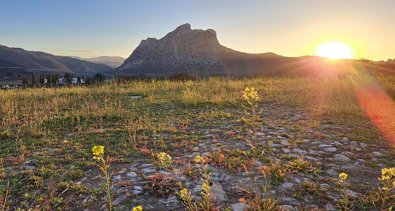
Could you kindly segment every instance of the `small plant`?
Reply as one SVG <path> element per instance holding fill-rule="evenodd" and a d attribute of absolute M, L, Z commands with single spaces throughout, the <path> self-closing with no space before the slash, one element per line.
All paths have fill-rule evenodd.
<path fill-rule="evenodd" d="M 104 146 L 93 146 L 92 149 L 93 159 L 97 160 L 99 162 L 97 165 L 102 172 L 103 172 L 105 180 L 106 180 L 106 188 L 108 204 L 108 210 L 112 211 L 112 207 L 111 188 L 111 176 L 109 170 L 111 162 L 111 160 L 109 156 L 108 155 L 105 159 L 104 154 Z"/>
<path fill-rule="evenodd" d="M 172 163 L 172 157 L 168 154 L 164 152 L 162 152 L 157 154 L 157 157 L 159 161 L 159 166 L 162 168 L 167 168 L 171 167 Z"/>
<path fill-rule="evenodd" d="M 143 207 L 142 206 L 138 206 L 136 207 L 135 207 L 131 210 L 134 211 L 143 211 Z"/>
<path fill-rule="evenodd" d="M 346 181 L 349 175 L 343 172 L 338 175 L 338 179 L 337 184 L 340 188 L 341 193 L 340 198 L 337 203 L 337 207 L 342 210 L 349 210 L 353 209 L 352 197 L 348 194 L 347 195 L 346 189 L 348 186 L 347 182 Z"/>
<path fill-rule="evenodd" d="M 213 204 L 213 200 L 214 196 L 211 190 L 210 185 L 210 172 L 207 168 L 207 165 L 205 160 L 202 156 L 198 155 L 194 157 L 194 161 L 199 169 L 201 177 L 202 183 L 202 193 L 201 191 L 202 200 L 199 202 L 193 201 L 191 193 L 185 188 L 184 188 L 177 192 L 177 195 L 179 199 L 186 207 L 187 210 L 192 211 L 200 211 L 198 210 L 210 211 L 214 209 Z"/>
<path fill-rule="evenodd" d="M 192 194 L 191 193 L 188 189 L 184 188 L 182 189 L 176 193 L 176 194 L 178 198 L 181 202 L 187 209 L 187 210 L 192 211 L 199 210 L 197 204 L 193 202 Z"/>
<path fill-rule="evenodd" d="M 381 184 L 377 191 L 375 192 L 373 196 L 374 196 L 373 204 L 380 204 L 381 206 L 380 205 L 381 210 L 393 210 L 395 207 L 395 167 L 391 167 L 393 168 L 385 168 L 381 169 L 381 178 L 379 178 Z"/>
<path fill-rule="evenodd" d="M 0 132 L 0 140 L 4 140 L 10 137 L 10 134 L 8 130 L 3 130 L 5 131 Z"/>
<path fill-rule="evenodd" d="M 290 161 L 286 164 L 286 168 L 292 173 L 302 172 L 307 173 L 313 173 L 317 171 L 317 168 L 312 165 L 311 163 L 304 159 L 304 157 L 301 157 Z"/>
<path fill-rule="evenodd" d="M 244 201 L 245 203 L 249 205 L 249 209 L 247 210 L 272 211 L 276 211 L 280 210 L 279 203 L 276 198 L 272 197 L 274 196 L 269 196 L 263 199 L 262 199 L 260 195 L 256 194 L 255 195 L 253 199 Z"/>
<path fill-rule="evenodd" d="M 148 177 L 148 182 L 149 180 L 148 186 L 145 187 L 151 192 L 155 194 L 159 194 L 161 196 L 166 196 L 170 194 L 175 192 L 178 186 L 178 184 L 176 180 L 172 177 L 171 176 L 159 173 L 157 173 L 153 175 Z"/>
<path fill-rule="evenodd" d="M 246 126 L 246 129 L 249 136 L 250 137 L 246 139 L 247 143 L 251 148 L 252 152 L 253 155 L 257 154 L 256 149 L 256 128 L 260 113 L 261 114 L 261 110 L 258 110 L 258 106 L 260 98 L 259 98 L 257 90 L 255 90 L 255 88 L 246 87 L 244 91 L 243 92 L 243 97 L 245 101 L 248 104 L 243 104 L 244 111 L 244 115 L 243 120 Z"/>

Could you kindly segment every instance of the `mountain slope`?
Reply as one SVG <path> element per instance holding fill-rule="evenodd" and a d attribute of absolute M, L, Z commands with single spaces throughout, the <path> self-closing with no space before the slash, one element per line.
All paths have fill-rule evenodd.
<path fill-rule="evenodd" d="M 140 44 L 126 60 L 121 66 L 116 69 L 118 74 L 123 75 L 136 75 L 159 76 L 167 76 L 177 73 L 188 73 L 201 76 L 220 75 L 249 75 L 258 73 L 263 59 L 270 65 L 274 63 L 283 62 L 286 58 L 273 53 L 253 54 L 242 53 L 223 46 L 219 42 L 215 31 L 211 29 L 205 30 L 192 30 L 190 24 L 185 24 L 180 26 L 160 39 L 150 38 L 143 40 Z"/>
<path fill-rule="evenodd" d="M 104 64 L 113 68 L 115 68 L 121 65 L 125 60 L 125 58 L 116 56 L 99 56 L 101 57 L 89 58 L 79 58 L 79 59 L 87 61 L 94 63 L 100 64 Z"/>
<path fill-rule="evenodd" d="M 382 63 L 372 62 L 367 62 L 356 60 L 337 60 L 335 61 L 313 56 L 291 57 L 284 57 L 272 53 L 252 54 L 235 51 L 220 44 L 215 31 L 211 29 L 205 30 L 201 30 L 191 29 L 191 24 L 185 24 L 180 26 L 160 39 L 150 38 L 142 41 L 129 57 L 125 60 L 123 64 L 116 69 L 116 74 L 126 76 L 167 77 L 177 73 L 187 73 L 202 77 L 218 75 L 239 76 L 274 75 L 299 76 L 304 75 L 314 76 L 348 74 L 348 70 L 351 65 L 361 68 L 362 67 L 371 71 L 384 72 L 394 74 L 393 66 L 388 64 L 392 61 Z"/>
<path fill-rule="evenodd" d="M 54 55 L 42 52 L 28 51 L 18 48 L 12 48 L 0 45 L 0 60 L 7 62 L 16 64 L 21 67 L 23 67 L 26 71 L 34 73 L 42 72 L 53 73 L 67 73 L 84 75 L 97 73 L 98 72 L 109 72 L 112 68 L 106 65 L 102 64 L 98 64 L 74 58 Z"/>

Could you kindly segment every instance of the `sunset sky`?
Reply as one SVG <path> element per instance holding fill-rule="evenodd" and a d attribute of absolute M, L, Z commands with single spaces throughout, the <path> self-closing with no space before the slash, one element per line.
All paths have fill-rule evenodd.
<path fill-rule="evenodd" d="M 290 56 L 313 55 L 315 50 L 320 44 L 333 40 L 341 41 L 351 46 L 355 53 L 355 58 L 365 58 L 375 60 L 382 60 L 395 57 L 395 0 L 335 0 L 327 1 L 305 0 L 284 0 L 276 1 L 252 0 L 248 1 L 234 0 L 167 0 L 144 0 L 139 1 L 127 0 L 110 1 L 106 0 L 69 0 L 65 1 L 43 0 L 0 0 L 0 45 L 47 52 L 60 55 L 69 55 L 85 57 L 108 56 L 117 56 L 128 57 L 141 40 L 150 37 L 160 38 L 184 23 L 190 23 L 194 29 L 204 29 L 211 28 L 216 30 L 220 43 L 235 50 L 252 53 L 273 52 L 281 55 Z"/>

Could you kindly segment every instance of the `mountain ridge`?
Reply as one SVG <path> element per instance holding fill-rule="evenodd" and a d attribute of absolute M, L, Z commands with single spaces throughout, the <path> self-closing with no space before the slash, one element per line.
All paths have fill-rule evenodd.
<path fill-rule="evenodd" d="M 18 65 L 18 66 L 23 68 L 25 71 L 33 73 L 44 73 L 51 74 L 62 73 L 66 73 L 82 75 L 91 75 L 97 73 L 105 73 L 109 72 L 113 69 L 106 65 L 102 64 L 98 64 L 70 57 L 63 56 L 59 56 L 40 51 L 31 51 L 25 50 L 21 48 L 14 48 L 0 45 L 0 60 Z"/>

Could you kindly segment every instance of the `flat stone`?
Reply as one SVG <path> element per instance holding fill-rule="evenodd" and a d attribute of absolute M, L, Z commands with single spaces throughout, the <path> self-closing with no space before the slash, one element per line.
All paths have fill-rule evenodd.
<path fill-rule="evenodd" d="M 372 152 L 372 155 L 378 157 L 380 157 L 384 155 L 380 152 L 374 151 L 376 152 Z"/>
<path fill-rule="evenodd" d="M 304 150 L 297 148 L 295 149 L 293 149 L 294 154 L 295 153 L 302 154 L 307 154 L 308 152 Z"/>
<path fill-rule="evenodd" d="M 136 186 L 138 185 L 134 186 L 134 189 L 139 190 L 143 190 L 143 187 L 141 186 Z"/>
<path fill-rule="evenodd" d="M 366 148 L 368 145 L 365 143 L 360 143 L 360 145 L 362 148 Z"/>
<path fill-rule="evenodd" d="M 289 205 L 280 205 L 279 207 L 279 211 L 296 211 L 296 210 L 293 206 Z"/>
<path fill-rule="evenodd" d="M 142 193 L 143 191 L 143 187 L 141 186 L 134 186 L 132 193 L 135 195 L 138 195 Z"/>
<path fill-rule="evenodd" d="M 329 203 L 325 205 L 325 210 L 328 211 L 337 211 L 337 209 L 331 204 Z"/>
<path fill-rule="evenodd" d="M 289 146 L 291 144 L 289 142 L 285 140 L 281 140 L 280 143 L 285 146 Z"/>
<path fill-rule="evenodd" d="M 137 100 L 142 98 L 142 96 L 138 95 L 133 95 L 129 97 L 133 100 Z"/>
<path fill-rule="evenodd" d="M 136 173 L 132 171 L 132 172 L 127 173 L 127 175 L 126 176 L 130 178 L 134 178 L 138 176 L 137 175 Z"/>
<path fill-rule="evenodd" d="M 282 149 L 281 150 L 285 153 L 290 153 L 292 151 L 290 149 L 284 148 Z"/>
<path fill-rule="evenodd" d="M 293 187 L 294 185 L 295 184 L 288 182 L 286 182 L 282 184 L 281 187 L 282 189 L 286 190 Z"/>
<path fill-rule="evenodd" d="M 327 152 L 333 152 L 337 151 L 337 148 L 333 147 L 328 147 L 330 148 L 324 148 L 323 150 Z"/>
<path fill-rule="evenodd" d="M 261 132 L 256 132 L 255 135 L 258 136 L 265 136 L 265 133 Z"/>
<path fill-rule="evenodd" d="M 319 145 L 318 146 L 318 147 L 323 148 L 333 147 L 331 146 L 333 145 L 321 144 Z"/>
<path fill-rule="evenodd" d="M 199 147 L 195 146 L 197 147 L 193 147 L 192 150 L 194 152 L 198 152 L 199 151 Z"/>
<path fill-rule="evenodd" d="M 236 203 L 231 205 L 231 210 L 234 211 L 243 211 L 250 208 L 250 206 L 246 204 L 242 203 Z"/>
<path fill-rule="evenodd" d="M 296 206 L 299 205 L 298 199 L 297 201 L 295 198 L 287 197 L 282 197 L 281 196 L 280 201 L 287 203 L 287 204 Z"/>
<path fill-rule="evenodd" d="M 270 146 L 274 148 L 278 148 L 283 146 L 280 144 L 271 144 Z"/>
<path fill-rule="evenodd" d="M 214 195 L 217 202 L 221 202 L 225 201 L 225 191 L 223 190 L 221 185 L 219 184 L 215 184 L 210 187 L 211 192 L 214 194 Z"/>
<path fill-rule="evenodd" d="M 316 162 L 319 161 L 319 160 L 320 159 L 316 158 L 309 156 L 308 156 L 303 157 L 307 160 L 316 161 Z"/>
<path fill-rule="evenodd" d="M 27 170 L 34 170 L 38 168 L 35 166 L 25 166 L 24 169 Z"/>
<path fill-rule="evenodd" d="M 153 164 L 147 163 L 145 164 L 143 164 L 139 167 L 146 168 L 144 167 L 149 167 L 153 166 Z"/>
<path fill-rule="evenodd" d="M 112 180 L 115 181 L 113 182 L 121 181 L 121 175 L 115 175 L 117 176 L 113 176 Z"/>
<path fill-rule="evenodd" d="M 133 195 L 138 195 L 142 193 L 142 191 L 138 190 L 134 190 L 132 191 Z"/>
<path fill-rule="evenodd" d="M 335 156 L 334 154 L 333 161 L 342 162 L 347 162 L 351 161 L 351 159 L 344 155 L 340 154 L 336 154 Z"/>
<path fill-rule="evenodd" d="M 200 193 L 202 190 L 202 186 L 200 185 L 196 185 L 193 189 L 193 193 Z"/>
<path fill-rule="evenodd" d="M 166 199 L 161 199 L 158 201 L 162 204 L 165 204 L 166 207 L 174 206 L 178 204 L 179 202 L 179 201 L 176 196 L 171 196 L 173 197 L 170 197 Z"/>
<path fill-rule="evenodd" d="M 126 200 L 126 195 L 122 195 L 120 196 L 114 200 L 113 199 L 112 205 L 116 206 L 120 204 L 122 201 Z"/>
<path fill-rule="evenodd" d="M 142 172 L 144 174 L 151 174 L 157 171 L 155 169 L 147 168 L 145 169 L 143 169 Z"/>

